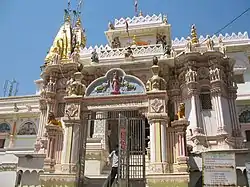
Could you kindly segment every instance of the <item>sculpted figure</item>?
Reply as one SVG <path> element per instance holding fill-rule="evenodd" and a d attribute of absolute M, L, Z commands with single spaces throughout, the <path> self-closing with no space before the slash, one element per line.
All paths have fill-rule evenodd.
<path fill-rule="evenodd" d="M 185 117 L 185 103 L 180 103 L 179 106 L 177 116 L 178 116 L 178 120 L 186 118 Z"/>
<path fill-rule="evenodd" d="M 118 75 L 117 72 L 114 72 L 113 77 L 112 83 L 112 87 L 113 89 L 112 94 L 120 94 L 121 79 Z"/>
<path fill-rule="evenodd" d="M 48 119 L 47 125 L 48 124 L 49 125 L 53 125 L 57 126 L 62 127 L 62 125 L 60 121 L 58 119 L 57 121 L 53 112 L 49 112 Z"/>
<path fill-rule="evenodd" d="M 191 52 L 192 50 L 192 42 L 189 37 L 188 39 L 187 37 L 187 42 L 185 50 L 187 52 Z"/>
<path fill-rule="evenodd" d="M 66 86 L 66 91 L 67 95 L 71 95 L 71 88 L 70 90 L 71 85 L 74 81 L 74 78 L 72 77 L 67 81 Z"/>
<path fill-rule="evenodd" d="M 132 49 L 130 48 L 132 47 L 129 47 L 126 49 L 125 58 L 132 57 L 133 53 Z"/>
<path fill-rule="evenodd" d="M 52 65 L 56 65 L 59 64 L 60 57 L 59 52 L 57 47 L 55 47 L 53 51 L 52 60 Z"/>
<path fill-rule="evenodd" d="M 121 44 L 119 40 L 119 37 L 115 37 L 112 42 L 112 48 L 120 48 L 121 46 Z"/>
<path fill-rule="evenodd" d="M 96 51 L 96 49 L 94 49 L 92 53 L 92 57 L 91 58 L 92 62 L 94 62 L 99 63 L 99 59 L 98 54 Z"/>
<path fill-rule="evenodd" d="M 81 72 L 76 72 L 74 75 L 74 81 L 69 85 L 68 92 L 68 96 L 72 96 L 73 95 L 77 96 L 84 95 L 86 88 L 86 87 L 82 82 L 82 76 Z"/>
<path fill-rule="evenodd" d="M 115 30 L 115 28 L 113 24 L 114 23 L 109 22 L 109 27 L 108 25 L 109 29 L 110 30 Z"/>
<path fill-rule="evenodd" d="M 72 58 L 73 63 L 78 63 L 78 62 L 80 58 L 79 52 L 79 48 L 77 46 L 76 48 L 75 46 L 74 51 L 71 55 L 71 60 Z"/>
<path fill-rule="evenodd" d="M 214 50 L 214 42 L 209 35 L 208 38 L 206 42 L 207 48 L 207 49 L 211 51 L 212 50 Z"/>
<path fill-rule="evenodd" d="M 219 40 L 219 51 L 224 54 L 226 53 L 226 46 L 225 48 L 224 44 L 222 40 L 222 37 L 220 37 Z"/>

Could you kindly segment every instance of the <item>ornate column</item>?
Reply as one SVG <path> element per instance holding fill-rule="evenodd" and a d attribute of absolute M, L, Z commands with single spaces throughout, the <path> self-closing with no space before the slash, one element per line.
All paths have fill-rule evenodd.
<path fill-rule="evenodd" d="M 150 126 L 150 169 L 152 173 L 167 173 L 169 170 L 167 160 L 167 149 L 166 151 L 167 143 L 167 139 L 166 135 L 167 135 L 166 131 L 168 119 L 166 103 L 168 99 L 166 89 L 166 82 L 163 78 L 159 77 L 159 71 L 158 60 L 155 56 L 153 60 L 153 65 L 151 69 L 153 73 L 153 77 L 147 82 L 147 93 L 149 101 L 149 104 L 147 116 Z"/>
<path fill-rule="evenodd" d="M 191 100 L 191 105 L 192 109 L 191 110 L 190 118 L 192 118 L 192 127 L 191 127 L 194 132 L 194 136 L 196 134 L 204 134 L 202 125 L 201 114 L 200 104 L 198 88 L 197 76 L 197 72 L 196 72 L 194 67 L 193 66 L 195 62 L 189 62 L 188 69 L 185 76 L 185 79 L 188 90 L 188 95 Z"/>
<path fill-rule="evenodd" d="M 184 114 L 183 113 L 183 108 L 182 111 L 178 111 L 183 114 L 180 117 L 179 115 L 179 119 L 172 122 L 171 121 L 171 126 L 175 129 L 176 141 L 176 145 L 175 147 L 177 148 L 175 157 L 176 156 L 175 160 L 177 160 L 177 164 L 175 169 L 173 170 L 177 170 L 179 172 L 188 172 L 188 162 L 187 151 L 186 132 L 187 127 L 189 124 L 189 123 L 185 118 Z M 185 108 L 184 109 L 185 111 Z"/>
<path fill-rule="evenodd" d="M 59 125 L 49 124 L 45 126 L 48 137 L 48 147 L 46 157 L 44 161 L 44 168 L 45 172 L 49 172 L 51 173 L 55 171 L 55 167 L 56 161 L 55 157 L 56 147 L 56 143 L 58 135 L 62 132 L 62 127 Z"/>
<path fill-rule="evenodd" d="M 222 97 L 224 94 L 223 93 L 225 89 L 224 84 L 224 80 L 221 78 L 225 76 L 223 67 L 218 64 L 215 64 L 215 62 L 220 63 L 216 61 L 218 60 L 214 61 L 210 61 L 210 66 L 211 64 L 210 71 L 210 78 L 211 90 L 212 98 L 214 102 L 217 120 L 217 134 L 220 135 L 227 135 L 228 133 L 228 131 L 224 120 L 225 116 L 225 112 L 222 107 L 223 106 Z"/>
<path fill-rule="evenodd" d="M 81 125 L 87 128 L 87 124 L 83 124 L 82 117 L 83 103 L 82 105 L 83 99 L 83 97 L 85 93 L 86 87 L 82 84 L 82 80 L 83 76 L 82 76 L 81 72 L 76 72 L 74 75 L 74 79 L 71 83 L 67 89 L 68 93 L 67 92 L 68 96 L 64 97 L 66 104 L 65 114 L 63 118 L 64 124 L 65 124 L 64 135 L 63 148 L 61 160 L 61 166 L 62 172 L 69 173 L 73 173 L 77 172 L 76 164 L 78 160 L 79 156 L 81 150 L 79 150 L 79 143 L 83 143 L 80 140 L 80 136 L 82 129 Z M 85 133 L 85 138 L 87 138 Z"/>

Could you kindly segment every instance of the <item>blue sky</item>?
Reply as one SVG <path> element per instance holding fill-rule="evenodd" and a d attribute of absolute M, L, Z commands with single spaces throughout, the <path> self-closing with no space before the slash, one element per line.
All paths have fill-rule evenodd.
<path fill-rule="evenodd" d="M 45 56 L 63 20 L 64 9 L 67 5 L 67 0 L 44 0 L 40 1 L 34 0 L 0 0 L 0 53 L 1 57 L 0 61 L 1 65 L 0 84 L 0 96 L 3 96 L 3 85 L 5 80 L 10 80 L 14 78 L 19 82 L 19 90 L 17 95 L 31 94 L 35 93 L 35 87 L 34 80 L 39 79 L 40 71 L 40 66 L 43 62 Z M 191 24 L 196 23 L 198 34 L 203 35 L 212 34 L 216 32 L 250 6 L 250 0 L 155 0 L 138 0 L 140 9 L 146 14 L 157 14 L 162 13 L 168 15 L 168 20 L 172 27 L 172 38 L 186 36 L 189 34 Z M 103 32 L 107 29 L 108 21 L 117 18 L 125 17 L 134 15 L 134 0 L 85 0 L 82 9 L 82 19 L 87 35 L 87 45 L 98 45 L 107 43 Z M 236 22 L 225 29 L 222 33 L 242 32 L 246 31 L 250 33 L 250 11 Z M 76 0 L 72 0 L 72 5 L 76 4 Z"/>

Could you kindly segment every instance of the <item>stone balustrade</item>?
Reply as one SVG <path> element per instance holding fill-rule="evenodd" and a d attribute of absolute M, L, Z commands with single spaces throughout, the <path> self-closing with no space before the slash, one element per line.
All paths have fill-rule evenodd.
<path fill-rule="evenodd" d="M 125 57 L 125 53 L 127 52 L 126 48 L 112 48 L 107 45 L 105 46 L 101 46 L 99 47 L 95 46 L 94 48 L 92 47 L 82 49 L 81 53 L 80 54 L 82 59 L 86 58 L 90 58 L 91 54 L 95 49 L 98 54 L 99 60 L 101 61 L 106 59 L 123 58 Z M 148 55 L 152 56 L 157 55 L 162 55 L 164 52 L 163 48 L 161 44 L 156 44 L 154 45 L 148 45 L 131 47 L 133 54 L 134 57 L 146 56 Z"/>

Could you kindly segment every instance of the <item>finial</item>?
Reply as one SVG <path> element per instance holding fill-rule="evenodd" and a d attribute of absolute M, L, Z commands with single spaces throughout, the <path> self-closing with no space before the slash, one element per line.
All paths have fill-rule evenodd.
<path fill-rule="evenodd" d="M 136 34 L 135 36 L 134 34 L 133 39 L 132 45 L 137 45 L 136 38 Z"/>
<path fill-rule="evenodd" d="M 77 19 L 76 24 L 75 22 L 75 27 L 81 27 L 81 20 L 80 15 Z"/>
<path fill-rule="evenodd" d="M 196 25 L 195 27 L 194 23 L 191 27 L 191 40 L 193 44 L 198 44 L 199 42 L 198 38 L 197 37 Z"/>
<path fill-rule="evenodd" d="M 142 9 L 141 11 L 140 9 L 139 16 L 143 16 L 143 14 Z"/>
<path fill-rule="evenodd" d="M 65 9 L 64 10 L 65 14 L 64 12 L 64 21 L 66 22 L 70 22 L 71 20 L 69 12 L 69 10 Z"/>

